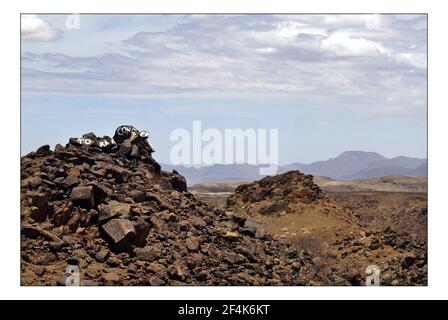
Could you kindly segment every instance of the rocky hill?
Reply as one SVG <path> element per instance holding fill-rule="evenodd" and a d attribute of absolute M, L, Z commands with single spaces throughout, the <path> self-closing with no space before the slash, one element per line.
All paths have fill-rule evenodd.
<path fill-rule="evenodd" d="M 255 182 L 238 186 L 235 190 L 235 194 L 228 197 L 226 205 L 226 209 L 237 215 L 255 218 L 265 223 L 269 231 L 274 234 L 279 234 L 281 230 L 286 228 L 290 235 L 299 234 L 304 231 L 311 233 L 319 233 L 320 236 L 329 240 L 335 238 L 335 234 L 346 234 L 350 232 L 357 232 L 359 228 L 357 217 L 339 207 L 313 180 L 313 176 L 303 174 L 298 171 L 291 171 L 277 176 L 267 177 Z"/>
<path fill-rule="evenodd" d="M 230 213 L 243 217 L 251 217 L 263 222 L 270 233 L 302 250 L 311 252 L 315 256 L 314 261 L 324 275 L 337 274 L 353 285 L 361 285 L 367 267 L 375 266 L 381 270 L 384 285 L 427 285 L 426 213 L 424 198 L 421 202 L 421 206 L 414 208 L 399 202 L 397 207 L 391 209 L 389 213 L 382 215 L 382 210 L 377 206 L 372 219 L 366 218 L 366 207 L 371 206 L 372 199 L 353 204 L 349 193 L 340 194 L 346 198 L 345 203 L 324 192 L 314 182 L 312 176 L 303 174 L 298 171 L 292 171 L 277 176 L 267 177 L 255 182 L 241 185 L 235 189 L 235 194 L 228 196 L 226 210 Z"/>
<path fill-rule="evenodd" d="M 129 126 L 121 126 L 112 137 L 98 137 L 91 133 L 70 140 L 66 146 L 58 145 L 52 150 L 46 145 L 23 157 L 21 161 L 21 285 L 68 285 L 73 278 L 72 270 L 79 270 L 80 285 L 302 285 L 351 284 L 336 275 L 323 275 L 308 252 L 302 253 L 293 245 L 276 240 L 266 233 L 263 225 L 254 219 L 237 216 L 212 207 L 196 199 L 187 189 L 185 179 L 175 171 L 165 173 L 152 157 L 153 149 L 147 141 L 148 134 Z M 310 188 L 296 191 L 294 195 L 310 202 L 323 200 L 324 196 L 307 178 L 295 174 L 297 179 L 308 181 Z M 267 209 L 266 213 L 286 208 L 281 202 Z M 261 202 L 268 194 L 259 191 L 252 200 Z M 249 187 L 240 188 L 241 195 Z M 270 185 L 269 178 L 261 184 Z M 277 192 L 273 186 L 271 194 Z"/>

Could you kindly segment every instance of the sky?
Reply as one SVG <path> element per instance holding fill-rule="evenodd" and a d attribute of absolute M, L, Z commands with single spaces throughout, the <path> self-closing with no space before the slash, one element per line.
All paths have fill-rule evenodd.
<path fill-rule="evenodd" d="M 21 149 L 23 155 L 45 144 L 65 144 L 70 137 L 78 137 L 87 132 L 112 136 L 116 127 L 125 123 L 150 132 L 150 140 L 156 151 L 154 157 L 162 163 L 170 163 L 169 155 L 174 143 L 169 138 L 173 129 L 182 128 L 192 131 L 192 121 L 201 120 L 203 128 L 279 129 L 279 164 L 325 160 L 348 150 L 374 151 L 388 157 L 407 156 L 426 158 L 427 142 L 427 19 L 424 15 L 82 15 L 78 18 L 65 15 L 22 15 L 21 30 Z"/>

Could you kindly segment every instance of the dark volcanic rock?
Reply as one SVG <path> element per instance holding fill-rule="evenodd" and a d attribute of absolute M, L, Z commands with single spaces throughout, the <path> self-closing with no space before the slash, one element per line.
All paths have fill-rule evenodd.
<path fill-rule="evenodd" d="M 69 188 L 75 186 L 79 183 L 78 177 L 74 175 L 70 175 L 65 178 L 65 179 L 58 183 L 62 188 Z"/>
<path fill-rule="evenodd" d="M 173 188 L 174 189 L 181 192 L 187 191 L 187 186 L 186 179 L 177 172 L 178 171 L 173 170 L 173 173 L 171 174 L 170 181 L 171 185 Z"/>
<path fill-rule="evenodd" d="M 139 203 L 145 201 L 146 197 L 146 193 L 140 190 L 131 190 L 128 195 L 135 201 L 133 202 Z"/>
<path fill-rule="evenodd" d="M 48 145 L 44 145 L 40 147 L 36 150 L 36 155 L 40 156 L 44 156 L 49 155 L 52 153 L 50 149 L 50 146 Z"/>
<path fill-rule="evenodd" d="M 115 250 L 120 251 L 128 251 L 132 249 L 132 246 L 135 242 L 135 238 L 136 236 L 134 224 L 130 221 L 126 219 L 113 219 L 102 226 L 102 230 L 106 238 L 111 244 Z"/>
<path fill-rule="evenodd" d="M 242 233 L 248 233 L 258 239 L 262 239 L 264 238 L 266 234 L 266 230 L 262 223 L 256 220 L 251 218 L 247 218 L 244 225 L 244 229 L 243 229 Z"/>
<path fill-rule="evenodd" d="M 150 262 L 154 261 L 158 259 L 160 255 L 160 251 L 157 248 L 149 246 L 144 248 L 136 250 L 136 256 L 137 260 Z"/>
<path fill-rule="evenodd" d="M 73 188 L 71 193 L 70 196 L 70 200 L 76 205 L 78 205 L 87 208 L 93 208 L 95 205 L 94 193 L 93 186 L 80 186 Z"/>
<path fill-rule="evenodd" d="M 109 250 L 105 249 L 102 249 L 101 251 L 95 254 L 95 258 L 98 262 L 102 263 L 106 262 L 110 255 L 110 254 Z"/>
<path fill-rule="evenodd" d="M 106 223 L 112 219 L 117 218 L 121 218 L 128 219 L 130 215 L 130 211 L 131 207 L 130 204 L 125 204 L 115 201 L 111 201 L 110 204 L 105 205 L 101 205 L 98 207 L 99 211 L 98 224 L 101 225 Z"/>

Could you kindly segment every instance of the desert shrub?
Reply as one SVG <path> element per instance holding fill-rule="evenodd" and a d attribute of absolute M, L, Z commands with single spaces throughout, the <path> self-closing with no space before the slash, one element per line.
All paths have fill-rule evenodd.
<path fill-rule="evenodd" d="M 329 274 L 331 274 L 331 270 L 336 264 L 335 258 L 328 250 L 321 239 L 311 234 L 304 234 L 302 235 L 298 235 L 291 238 L 291 243 L 297 250 L 302 251 L 308 251 L 314 256 L 313 261 L 314 265 L 322 272 Z"/>
<path fill-rule="evenodd" d="M 317 253 L 321 253 L 322 249 L 322 241 L 313 235 L 311 234 L 304 234 L 300 235 L 297 235 L 293 237 L 291 237 L 291 244 L 296 247 L 299 251 L 301 251 L 305 250 L 316 254 Z"/>

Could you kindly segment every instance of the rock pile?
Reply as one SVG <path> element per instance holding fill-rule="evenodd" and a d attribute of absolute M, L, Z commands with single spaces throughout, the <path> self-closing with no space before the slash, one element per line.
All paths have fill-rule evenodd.
<path fill-rule="evenodd" d="M 339 219 L 343 220 L 351 224 L 356 222 L 352 215 L 336 207 L 336 205 L 328 195 L 315 183 L 312 175 L 307 175 L 296 170 L 273 176 L 269 176 L 255 182 L 241 185 L 236 188 L 235 193 L 228 198 L 226 204 L 226 209 L 233 212 L 238 215 L 247 216 L 258 216 L 273 217 L 301 211 L 319 207 L 326 213 L 333 214 Z"/>
<path fill-rule="evenodd" d="M 147 133 L 141 132 L 130 126 L 123 126 L 117 129 L 114 137 L 98 137 L 92 133 L 70 140 L 66 146 L 57 145 L 52 152 L 49 146 L 44 146 L 21 158 L 21 229 L 22 285 L 64 285 L 77 282 L 69 282 L 65 271 L 73 276 L 73 270 L 78 270 L 81 285 L 311 285 L 334 283 L 334 276 L 324 278 L 314 264 L 312 256 L 300 253 L 290 245 L 275 240 L 265 233 L 264 226 L 254 220 L 234 216 L 197 200 L 187 189 L 185 179 L 176 172 L 164 172 L 152 157 L 154 150 L 147 141 Z M 312 201 L 321 197 L 320 190 L 313 187 L 308 191 L 299 191 L 300 195 Z"/>
<path fill-rule="evenodd" d="M 232 206 L 235 201 L 239 198 L 246 203 L 257 203 L 268 200 L 274 203 L 270 206 L 262 209 L 262 213 L 268 214 L 272 214 L 286 209 L 288 204 L 292 202 L 301 202 L 307 204 L 321 200 L 325 198 L 325 194 L 318 185 L 314 184 L 313 180 L 313 176 L 303 174 L 298 171 L 290 171 L 286 173 L 274 176 L 269 176 L 253 183 L 240 185 L 235 189 L 235 195 L 228 198 L 227 205 Z"/>

